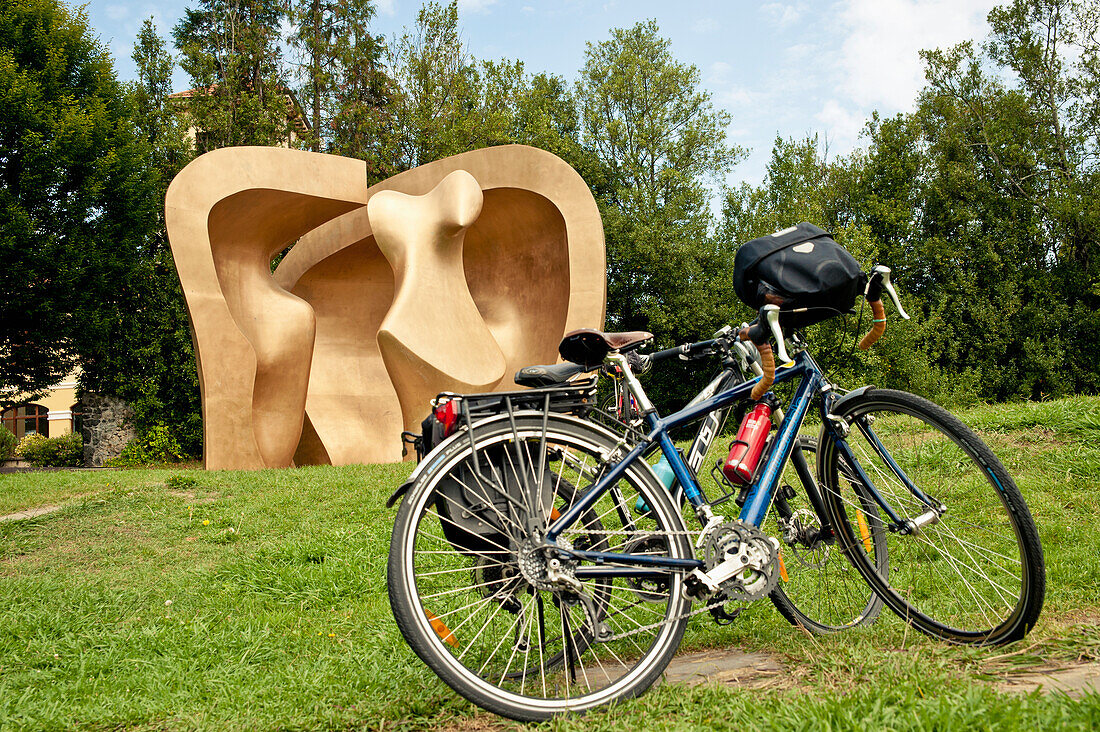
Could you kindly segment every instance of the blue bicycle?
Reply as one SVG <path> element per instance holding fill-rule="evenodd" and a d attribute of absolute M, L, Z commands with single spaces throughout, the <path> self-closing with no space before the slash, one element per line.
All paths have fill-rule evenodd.
<path fill-rule="evenodd" d="M 540 409 L 506 407 L 500 415 L 466 423 L 425 458 L 421 468 L 395 495 L 405 495 L 393 529 L 387 582 L 395 619 L 411 648 L 454 690 L 480 707 L 518 720 L 538 720 L 640 695 L 658 678 L 674 654 L 692 616 L 769 596 L 780 583 L 782 546 L 833 547 L 842 552 L 887 606 L 920 631 L 955 643 L 992 644 L 1020 639 L 1034 625 L 1042 608 L 1045 580 L 1042 551 L 1033 521 L 1014 481 L 986 445 L 956 418 L 927 400 L 903 392 L 865 387 L 845 393 L 828 379 L 797 337 L 784 338 L 777 305 L 764 305 L 757 321 L 720 340 L 720 347 L 754 343 L 762 375 L 720 391 L 664 418 L 657 413 L 633 371 L 648 333 L 574 332 L 561 342 L 564 359 L 591 368 L 615 365 L 644 416 L 645 434 L 637 440 L 551 408 L 549 392 Z M 668 431 L 744 401 L 773 398 L 772 385 L 790 382 L 794 391 L 734 516 L 719 512 L 731 503 L 711 506 Z M 806 480 L 809 522 L 780 516 L 775 537 L 762 530 L 773 507 L 783 503 L 781 475 L 796 448 L 811 407 L 819 417 L 815 477 Z M 691 523 L 644 458 L 657 444 L 682 489 Z M 885 319 L 878 292 L 885 288 L 901 310 L 885 268 L 876 268 L 864 289 L 877 320 L 870 339 L 880 336 Z M 772 339 L 782 366 L 775 368 Z"/>

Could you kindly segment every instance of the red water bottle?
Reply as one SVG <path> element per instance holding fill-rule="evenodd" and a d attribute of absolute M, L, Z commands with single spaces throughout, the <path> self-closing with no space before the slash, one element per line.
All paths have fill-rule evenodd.
<path fill-rule="evenodd" d="M 766 442 L 771 425 L 770 417 L 771 409 L 768 404 L 760 402 L 744 417 L 735 440 L 731 445 L 730 451 L 722 469 L 724 475 L 733 484 L 742 485 L 750 482 Z"/>

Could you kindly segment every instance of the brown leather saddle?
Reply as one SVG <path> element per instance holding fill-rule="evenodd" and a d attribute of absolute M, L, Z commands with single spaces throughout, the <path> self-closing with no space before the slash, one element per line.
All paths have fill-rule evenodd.
<path fill-rule="evenodd" d="M 578 364 L 590 369 L 602 364 L 605 357 L 612 352 L 626 352 L 632 350 L 653 339 L 653 334 L 643 331 L 608 333 L 590 329 L 579 329 L 566 334 L 559 345 L 559 354 L 567 361 Z"/>

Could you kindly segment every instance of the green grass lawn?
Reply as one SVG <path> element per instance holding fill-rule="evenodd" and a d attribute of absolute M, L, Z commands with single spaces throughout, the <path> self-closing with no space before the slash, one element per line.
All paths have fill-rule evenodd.
<path fill-rule="evenodd" d="M 394 511 L 384 501 L 412 468 L 407 464 L 236 473 L 190 470 L 66 471 L 0 475 L 0 515 L 51 503 L 63 509 L 40 518 L 0 523 L 0 728 L 44 728 L 383 728 L 455 726 L 472 730 L 499 723 L 454 695 L 408 650 L 390 615 L 385 588 L 385 563 Z M 1037 520 L 1046 553 L 1049 587 L 1043 617 L 1029 639 L 1006 648 L 980 650 L 952 647 L 917 636 L 886 610 L 876 625 L 837 636 L 811 638 L 787 625 L 766 600 L 752 605 L 733 626 L 718 628 L 704 615 L 693 619 L 683 648 L 722 646 L 772 653 L 786 670 L 778 683 L 765 690 L 664 685 L 639 700 L 550 725 L 556 729 L 963 729 L 1100 728 L 1100 697 L 1010 696 L 994 692 L 988 678 L 1035 664 L 1095 660 L 1100 654 L 1100 539 L 1100 398 L 982 407 L 964 413 L 1014 474 Z"/>

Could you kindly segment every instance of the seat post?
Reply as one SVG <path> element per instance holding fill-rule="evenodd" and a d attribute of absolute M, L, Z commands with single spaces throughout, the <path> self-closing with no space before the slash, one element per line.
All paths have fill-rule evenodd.
<path fill-rule="evenodd" d="M 621 370 L 629 392 L 635 399 L 643 415 L 648 415 L 657 411 L 645 392 L 640 382 L 633 373 L 625 356 L 617 351 L 608 354 L 604 359 L 604 363 L 616 366 Z"/>

